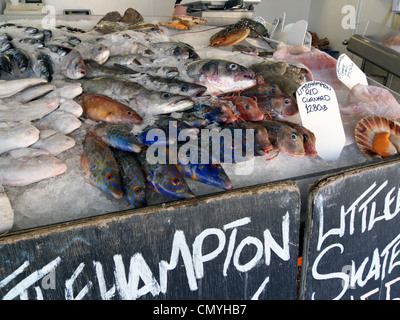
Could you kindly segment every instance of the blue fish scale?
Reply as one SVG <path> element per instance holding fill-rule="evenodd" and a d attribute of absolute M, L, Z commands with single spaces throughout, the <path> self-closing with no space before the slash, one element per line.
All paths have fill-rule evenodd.
<path fill-rule="evenodd" d="M 105 130 L 105 134 L 100 134 L 105 142 L 109 145 L 115 148 L 126 151 L 132 152 L 136 152 L 140 151 L 141 142 L 131 133 L 131 128 L 127 126 L 123 125 L 113 124 L 107 124 Z"/>
<path fill-rule="evenodd" d="M 125 197 L 129 203 L 133 205 L 137 208 L 142 207 L 146 205 L 145 191 L 146 187 L 145 180 L 142 170 L 134 155 L 132 153 L 119 150 L 115 150 L 114 153 L 119 168 L 122 181 L 122 185 Z"/>
<path fill-rule="evenodd" d="M 92 182 L 99 188 L 108 194 L 113 195 L 112 189 L 114 190 L 122 192 L 118 166 L 111 152 L 105 144 L 100 140 L 87 134 L 83 143 L 83 151 L 85 156 L 86 156 L 89 167 L 89 176 Z"/>

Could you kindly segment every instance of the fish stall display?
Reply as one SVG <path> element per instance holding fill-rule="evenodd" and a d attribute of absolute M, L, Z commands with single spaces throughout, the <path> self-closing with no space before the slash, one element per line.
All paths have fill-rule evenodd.
<path fill-rule="evenodd" d="M 211 28 L 204 19 L 183 16 L 175 17 L 168 23 L 148 23 L 136 10 L 129 8 L 123 16 L 117 12 L 108 13 L 92 28 L 85 29 L 61 24 L 50 30 L 20 22 L 1 24 L 0 29 L 0 177 L 3 199 L 8 205 L 2 206 L 0 214 L 0 231 L 19 230 L 117 212 L 265 183 L 294 178 L 325 171 L 373 162 L 399 153 L 397 114 L 400 105 L 387 89 L 373 86 L 356 86 L 351 91 L 338 81 L 335 71 L 336 60 L 320 50 L 281 44 L 267 55 L 255 50 L 233 46 L 249 37 L 268 39 L 268 30 L 260 23 L 247 19 L 225 28 Z M 337 94 L 347 135 L 347 144 L 338 160 L 328 162 L 318 157 L 314 133 L 302 126 L 296 99 L 296 91 L 302 84 L 313 80 L 324 81 L 332 86 Z M 218 134 L 216 156 L 209 136 L 210 132 Z"/>

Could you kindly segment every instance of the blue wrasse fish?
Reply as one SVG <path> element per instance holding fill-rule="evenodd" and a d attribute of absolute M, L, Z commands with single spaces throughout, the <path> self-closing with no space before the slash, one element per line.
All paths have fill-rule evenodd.
<path fill-rule="evenodd" d="M 134 154 L 120 150 L 116 149 L 113 152 L 119 168 L 123 191 L 124 196 L 127 201 L 136 208 L 142 207 L 146 205 L 146 201 L 145 194 L 146 187 L 144 175 L 138 161 L 134 155 Z"/>
<path fill-rule="evenodd" d="M 121 185 L 121 181 L 119 173 L 119 168 L 113 155 L 105 143 L 92 132 L 88 132 L 83 142 L 83 152 L 81 156 L 81 166 L 91 182 L 101 190 L 117 199 L 121 199 L 123 196 Z"/>
<path fill-rule="evenodd" d="M 187 199 L 194 198 L 195 196 L 178 170 L 173 164 L 164 164 L 160 163 L 150 164 L 149 158 L 155 156 L 151 154 L 147 155 L 147 150 L 143 150 L 138 156 L 146 181 L 146 186 L 148 189 L 163 195 L 176 199 Z"/>
<path fill-rule="evenodd" d="M 120 150 L 137 153 L 141 151 L 141 145 L 139 141 L 132 132 L 132 128 L 126 125 L 120 124 L 107 124 L 103 123 L 98 125 L 94 129 L 94 133 L 104 141 L 108 145 Z"/>

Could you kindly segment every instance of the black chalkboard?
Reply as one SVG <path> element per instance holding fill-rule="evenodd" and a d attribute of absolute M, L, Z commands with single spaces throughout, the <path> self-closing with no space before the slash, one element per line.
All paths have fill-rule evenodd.
<path fill-rule="evenodd" d="M 396 159 L 388 162 L 349 171 L 321 180 L 314 185 L 310 193 L 308 219 L 305 232 L 305 248 L 304 246 L 300 298 L 322 300 L 328 299 L 357 300 L 382 300 L 400 298 L 400 161 Z"/>
<path fill-rule="evenodd" d="M 0 299 L 42 299 L 46 300 L 81 299 L 177 300 L 218 299 L 222 300 L 273 299 L 296 299 L 297 265 L 299 242 L 300 195 L 296 184 L 288 182 L 228 192 L 186 201 L 177 202 L 120 213 L 34 230 L 0 239 Z"/>

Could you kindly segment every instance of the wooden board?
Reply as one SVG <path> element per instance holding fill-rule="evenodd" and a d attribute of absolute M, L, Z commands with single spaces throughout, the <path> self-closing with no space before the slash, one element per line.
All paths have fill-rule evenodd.
<path fill-rule="evenodd" d="M 300 295 L 301 299 L 314 299 L 318 300 L 333 299 L 354 300 L 363 299 L 391 299 L 400 298 L 400 161 L 396 159 L 383 164 L 375 165 L 345 172 L 322 180 L 316 183 L 310 191 L 308 219 L 306 223 Z"/>
<path fill-rule="evenodd" d="M 86 220 L 33 230 L 0 239 L 0 298 L 5 299 L 130 299 L 222 299 L 244 300 L 249 299 L 295 299 L 299 240 L 300 196 L 297 186 L 292 182 L 287 182 L 239 190 L 191 200 L 150 207 L 124 213 L 112 214 Z"/>

